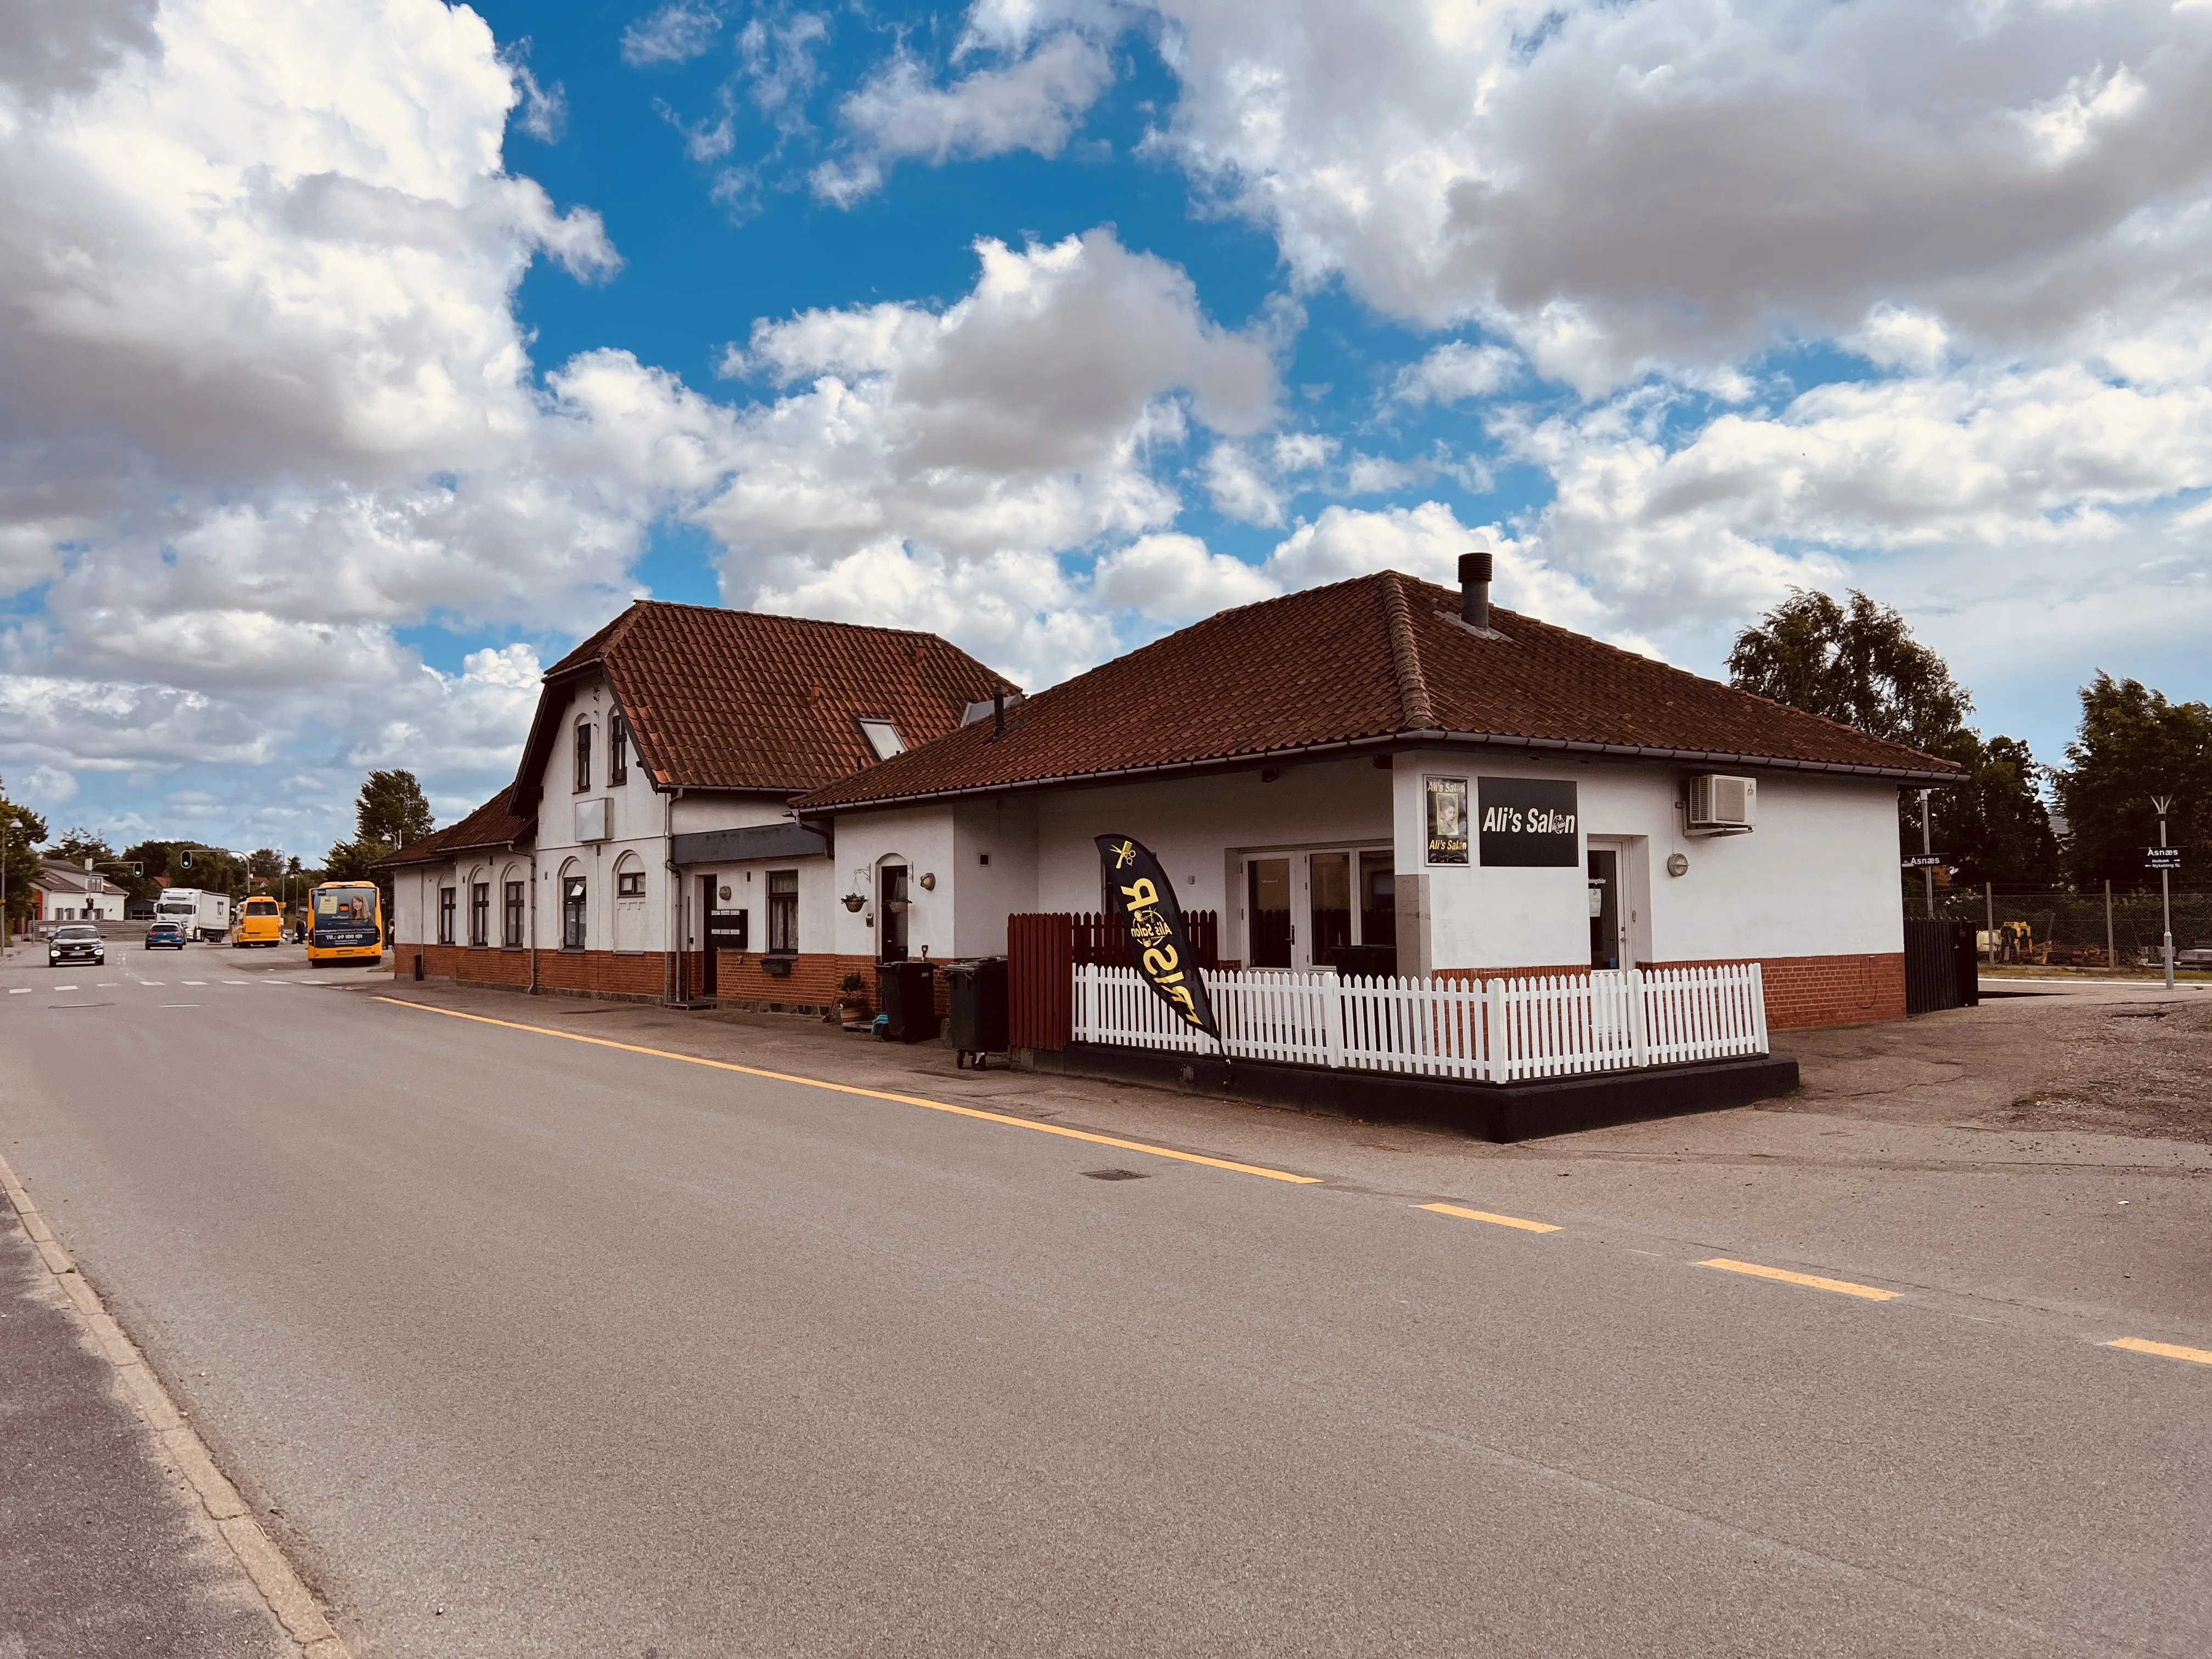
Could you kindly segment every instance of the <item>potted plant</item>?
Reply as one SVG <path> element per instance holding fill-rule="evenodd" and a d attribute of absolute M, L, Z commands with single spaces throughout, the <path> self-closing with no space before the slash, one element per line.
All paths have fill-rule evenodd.
<path fill-rule="evenodd" d="M 847 975 L 839 984 L 840 996 L 837 1006 L 841 1024 L 848 1031 L 866 1030 L 873 1016 L 867 992 L 867 981 L 860 973 L 854 972 Z"/>

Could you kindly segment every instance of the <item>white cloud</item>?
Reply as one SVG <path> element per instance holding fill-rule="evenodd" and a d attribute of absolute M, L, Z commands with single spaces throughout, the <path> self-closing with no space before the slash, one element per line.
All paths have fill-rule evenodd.
<path fill-rule="evenodd" d="M 1279 526 L 1284 521 L 1283 501 L 1278 491 L 1259 471 L 1250 456 L 1237 444 L 1218 444 L 1208 454 L 1203 469 L 1206 488 L 1215 508 L 1224 516 L 1241 522 L 1269 526 Z"/>
<path fill-rule="evenodd" d="M 1940 317 L 1948 330 L 2014 352 L 2117 314 L 2145 325 L 2207 260 L 2212 173 L 2212 9 L 2144 0 L 2087 5 L 1993 5 L 1960 0 L 1506 0 L 1478 8 L 1436 0 L 1350 8 L 1326 0 L 1163 0 L 1181 96 L 1162 142 L 1223 204 L 1267 225 L 1302 284 L 1340 277 L 1385 314 L 1442 328 L 1475 320 L 1518 343 L 1544 373 L 1593 396 L 1646 371 L 1720 370 L 1775 340 L 1836 334 L 1883 302 Z"/>
<path fill-rule="evenodd" d="M 722 7 L 707 0 L 670 0 L 653 12 L 626 27 L 621 40 L 622 57 L 634 67 L 686 62 L 710 52 L 722 24 Z"/>
<path fill-rule="evenodd" d="M 1058 155 L 1080 120 L 1112 80 L 1111 62 L 1104 47 L 1073 30 L 1056 33 L 1012 64 L 975 70 L 947 86 L 937 86 L 921 62 L 902 52 L 839 104 L 838 115 L 852 149 L 848 156 L 821 164 L 812 177 L 817 194 L 841 206 L 849 206 L 879 189 L 886 167 L 902 159 L 920 158 L 937 164 L 1028 149 L 1046 156 Z"/>
<path fill-rule="evenodd" d="M 557 210 L 541 187 L 504 169 L 501 148 L 513 112 L 532 119 L 531 88 L 476 15 L 429 0 L 321 0 L 264 8 L 241 0 L 173 0 L 155 18 L 125 7 L 61 9 L 82 32 L 52 37 L 0 94 L 0 282 L 10 295 L 0 339 L 0 592 L 46 586 L 40 609 L 0 625 L 0 762 L 87 773 L 160 773 L 179 765 L 301 764 L 303 743 L 338 756 L 367 738 L 422 671 L 394 631 L 437 614 L 562 630 L 594 622 L 621 597 L 646 525 L 717 475 L 699 458 L 729 433 L 730 416 L 621 354 L 591 354 L 534 382 L 513 295 L 540 254 L 592 279 L 618 266 L 596 216 Z M 511 708 L 499 744 L 461 736 L 447 754 L 483 757 L 520 735 Z"/>
<path fill-rule="evenodd" d="M 1212 553 L 1198 538 L 1179 533 L 1150 535 L 1099 559 L 1094 571 L 1093 593 L 1099 603 L 1113 610 L 1132 610 L 1151 621 L 1182 624 L 1224 609 L 1274 597 L 1280 590 L 1273 579 L 1254 566 L 1225 555 Z"/>
<path fill-rule="evenodd" d="M 1421 360 L 1400 373 L 1392 395 L 1402 401 L 1446 404 L 1494 394 L 1510 383 L 1522 367 L 1516 353 L 1496 345 L 1476 346 L 1454 340 L 1433 348 Z"/>

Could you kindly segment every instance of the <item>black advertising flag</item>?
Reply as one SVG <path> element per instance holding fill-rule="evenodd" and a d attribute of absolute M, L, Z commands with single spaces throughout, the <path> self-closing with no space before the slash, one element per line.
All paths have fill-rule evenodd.
<path fill-rule="evenodd" d="M 1219 1031 L 1171 882 L 1151 851 L 1129 836 L 1101 836 L 1095 838 L 1102 858 L 1104 896 L 1109 912 L 1121 921 L 1130 941 L 1132 960 L 1142 977 L 1188 1024 L 1219 1042 Z"/>

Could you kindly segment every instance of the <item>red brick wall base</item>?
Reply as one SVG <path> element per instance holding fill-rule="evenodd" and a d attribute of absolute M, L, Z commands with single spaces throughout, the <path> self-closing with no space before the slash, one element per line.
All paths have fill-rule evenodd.
<path fill-rule="evenodd" d="M 830 1013 L 845 994 L 838 988 L 848 975 L 860 974 L 871 1009 L 881 1007 L 873 957 L 821 953 L 792 957 L 789 974 L 774 976 L 762 969 L 758 953 L 717 952 L 715 1001 L 725 1006 L 804 1013 Z M 665 954 L 538 951 L 538 988 L 546 993 L 659 1000 L 667 994 L 670 977 Z M 395 946 L 395 976 L 411 978 L 415 954 L 422 954 L 425 975 L 465 984 L 526 989 L 531 986 L 531 951 L 401 943 Z M 705 955 L 691 951 L 685 961 L 684 988 L 693 998 L 700 997 Z M 941 972 L 934 981 L 939 1016 L 949 1012 L 949 988 Z"/>
<path fill-rule="evenodd" d="M 1760 958 L 1769 1030 L 1903 1019 L 1906 1017 L 1905 960 L 1900 953 Z M 1656 968 L 1706 965 L 1710 963 L 1653 963 L 1641 965 Z"/>

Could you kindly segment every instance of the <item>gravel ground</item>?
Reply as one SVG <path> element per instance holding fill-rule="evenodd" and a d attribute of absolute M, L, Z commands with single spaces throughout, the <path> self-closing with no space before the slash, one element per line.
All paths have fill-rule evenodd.
<path fill-rule="evenodd" d="M 2212 993 L 2102 986 L 2077 994 L 1993 998 L 1977 1009 L 1953 1011 L 1893 1024 L 1778 1034 L 1777 1046 L 1798 1055 L 1805 1086 L 1789 1107 L 1885 1121 L 1945 1122 L 1976 1127 L 2081 1132 L 2212 1144 Z"/>

